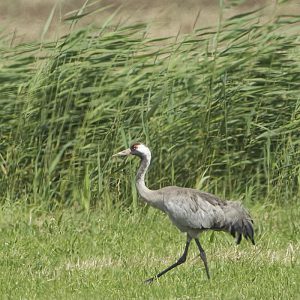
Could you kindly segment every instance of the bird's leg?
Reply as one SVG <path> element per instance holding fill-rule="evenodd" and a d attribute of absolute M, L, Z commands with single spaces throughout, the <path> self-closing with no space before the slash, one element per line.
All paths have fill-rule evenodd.
<path fill-rule="evenodd" d="M 145 283 L 150 283 L 155 279 L 160 277 L 169 271 L 176 267 L 185 262 L 187 257 L 189 245 L 190 245 L 191 238 L 189 237 L 188 236 L 184 251 L 183 255 L 178 259 L 178 261 L 173 264 L 172 265 L 161 272 L 159 273 L 155 276 L 145 281 Z"/>
<path fill-rule="evenodd" d="M 208 265 L 206 255 L 204 249 L 202 247 L 198 238 L 195 238 L 196 243 L 200 252 L 200 256 L 203 262 L 204 262 L 204 267 L 205 265 L 206 273 L 209 280 L 210 278 L 210 277 Z"/>

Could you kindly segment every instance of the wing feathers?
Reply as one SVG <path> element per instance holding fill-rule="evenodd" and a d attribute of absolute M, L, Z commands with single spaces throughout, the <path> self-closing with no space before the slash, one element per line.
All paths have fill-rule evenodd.
<path fill-rule="evenodd" d="M 164 201 L 164 210 L 168 215 L 172 221 L 181 231 L 186 232 L 194 231 L 196 233 L 206 229 L 221 230 L 225 230 L 235 237 L 238 245 L 241 242 L 242 236 L 251 240 L 253 244 L 255 244 L 254 239 L 253 222 L 249 214 L 239 202 L 233 201 L 224 201 L 211 194 L 192 189 L 173 187 L 168 187 L 160 190 L 162 192 Z"/>

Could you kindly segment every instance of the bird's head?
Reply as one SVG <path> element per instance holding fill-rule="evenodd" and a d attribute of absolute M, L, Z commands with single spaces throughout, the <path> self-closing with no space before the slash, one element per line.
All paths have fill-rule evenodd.
<path fill-rule="evenodd" d="M 119 152 L 113 155 L 113 157 L 119 156 L 124 157 L 131 155 L 134 155 L 140 157 L 140 158 L 147 157 L 148 159 L 151 158 L 151 153 L 148 147 L 145 145 L 141 143 L 134 143 L 131 147 L 125 150 Z"/>

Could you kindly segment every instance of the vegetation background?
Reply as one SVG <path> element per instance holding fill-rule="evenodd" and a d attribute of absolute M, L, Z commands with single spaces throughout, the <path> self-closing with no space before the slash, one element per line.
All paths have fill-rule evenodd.
<path fill-rule="evenodd" d="M 193 1 L 132 1 L 23 1 L 0 2 L 2 32 L 0 38 L 0 195 L 1 207 L 0 216 L 1 256 L 0 289 L 4 298 L 76 298 L 121 299 L 142 298 L 263 299 L 299 299 L 300 212 L 299 207 L 300 162 L 299 156 L 300 88 L 299 5 L 296 1 L 269 2 L 251 1 L 200 2 Z M 154 155 L 148 178 L 149 186 L 155 188 L 173 184 L 191 187 L 214 193 L 223 198 L 240 200 L 249 208 L 254 218 L 257 247 L 246 244 L 235 247 L 230 236 L 220 233 L 206 233 L 201 237 L 211 265 L 213 280 L 207 281 L 198 257 L 191 256 L 187 264 L 150 286 L 143 286 L 142 281 L 172 262 L 181 254 L 184 242 L 165 216 L 139 202 L 134 185 L 137 160 L 111 160 L 111 154 L 129 145 L 133 141 L 142 141 L 149 145 Z"/>

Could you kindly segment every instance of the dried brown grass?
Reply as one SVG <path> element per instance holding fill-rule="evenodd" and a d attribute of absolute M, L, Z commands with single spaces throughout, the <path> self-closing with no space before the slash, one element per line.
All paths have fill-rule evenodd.
<path fill-rule="evenodd" d="M 85 25 L 88 23 L 95 23 L 102 24 L 120 5 L 122 8 L 115 19 L 115 23 L 120 23 L 132 24 L 138 22 L 147 22 L 152 23 L 150 33 L 156 36 L 164 36 L 175 35 L 179 33 L 189 33 L 193 30 L 194 26 L 198 27 L 209 26 L 217 24 L 220 14 L 220 10 L 219 1 L 213 1 L 203 0 L 199 1 L 191 0 L 184 1 L 176 0 L 146 1 L 148 0 L 115 0 L 111 1 L 106 0 L 96 4 L 100 7 L 109 5 L 113 3 L 113 6 L 98 14 L 85 18 L 81 21 L 81 25 Z M 46 1 L 40 0 L 16 0 L 14 1 L 1 1 L 0 6 L 0 26 L 5 32 L 10 34 L 14 33 L 18 42 L 35 40 L 40 38 L 47 19 L 56 2 L 58 3 L 55 14 L 48 33 L 47 38 L 51 39 L 64 34 L 68 31 L 68 25 L 64 24 L 63 20 L 66 13 L 80 8 L 85 1 L 81 0 L 50 0 Z M 266 5 L 265 14 L 269 15 L 274 13 L 276 1 L 260 0 L 251 0 L 239 5 L 230 5 L 230 1 L 225 1 L 224 17 L 229 17 L 239 13 L 259 8 Z M 285 5 L 280 7 L 280 13 L 291 13 L 300 12 L 300 5 L 297 5 L 296 1 L 288 1 Z"/>

